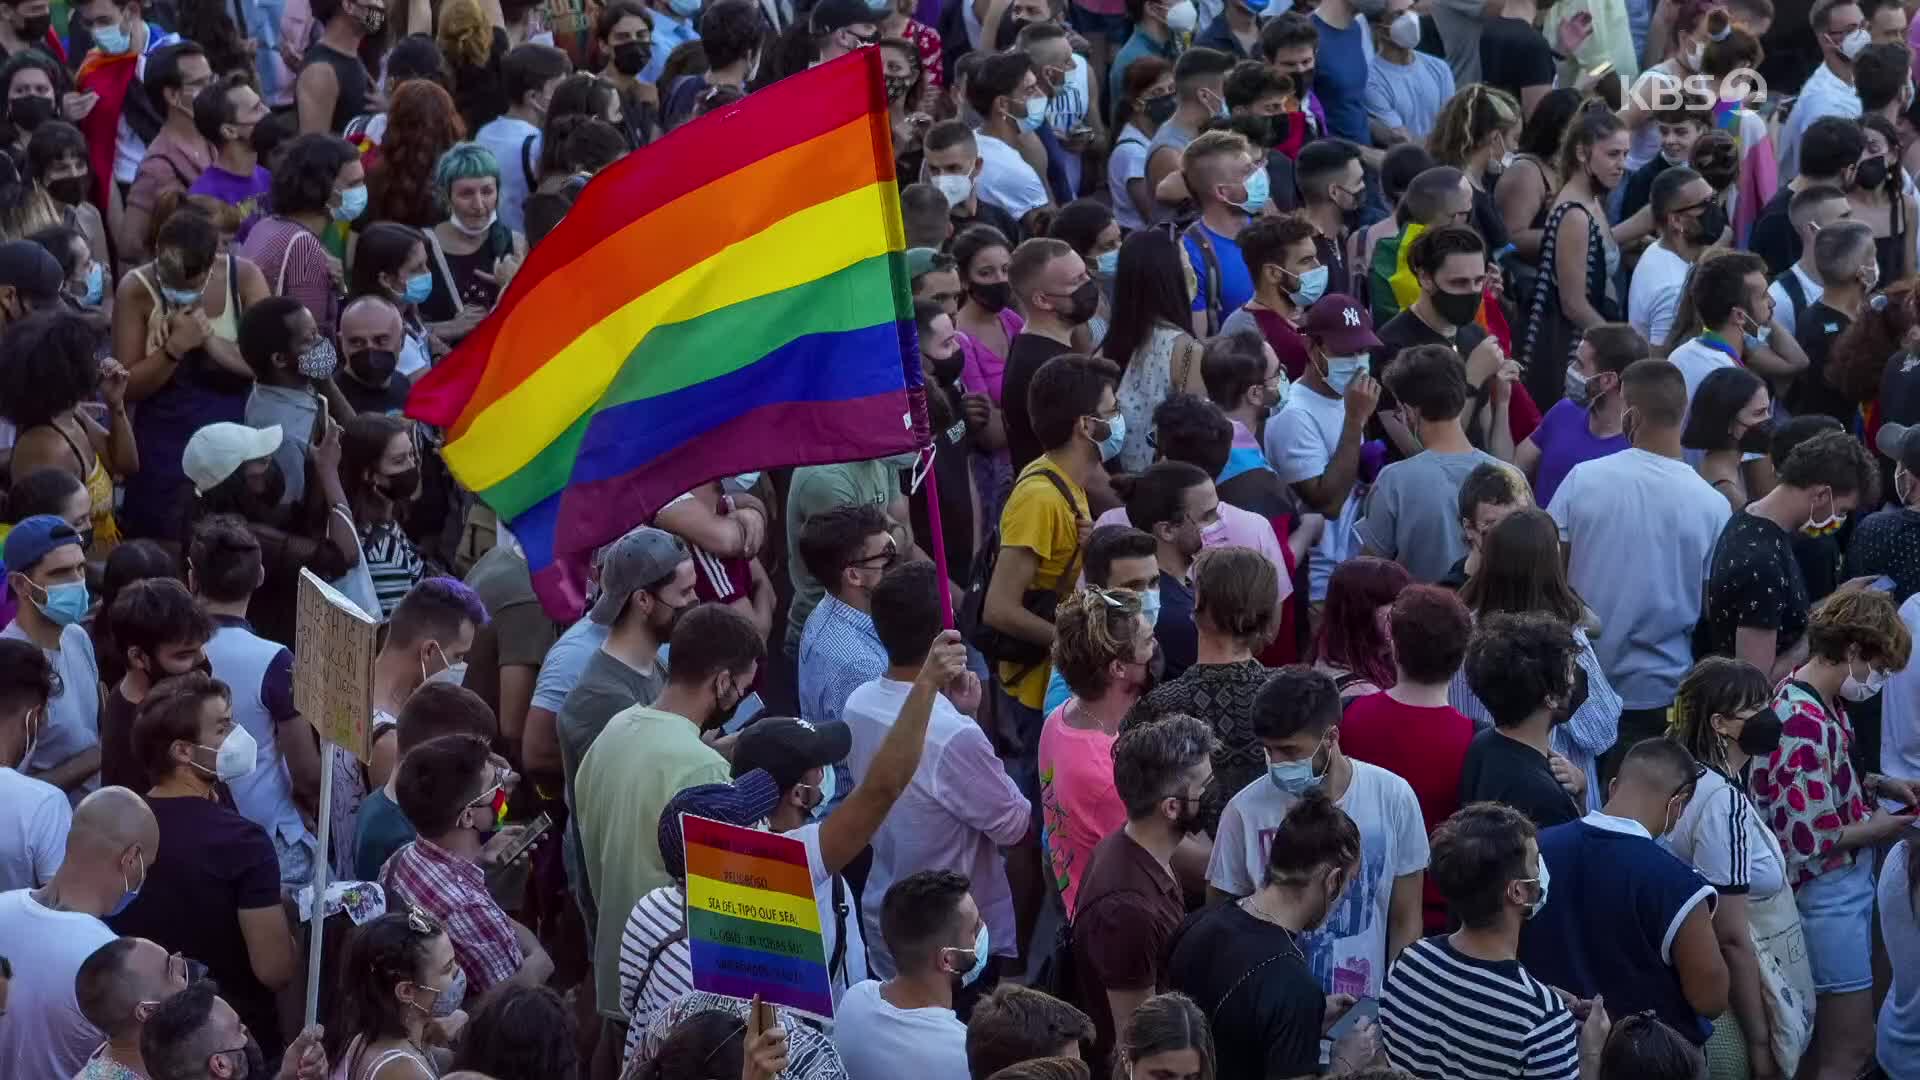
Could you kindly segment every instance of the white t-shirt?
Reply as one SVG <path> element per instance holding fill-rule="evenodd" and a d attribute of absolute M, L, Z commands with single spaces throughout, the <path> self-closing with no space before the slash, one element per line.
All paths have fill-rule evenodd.
<path fill-rule="evenodd" d="M 1881 766 L 1886 775 L 1903 779 L 1920 780 L 1920 664 L 1910 664 L 1892 674 L 1883 690 L 1882 709 L 1882 741 Z M 1920 634 L 1920 592 L 1905 600 L 1899 610 L 1900 618 L 1911 633 Z M 1890 810 L 1899 809 L 1894 803 L 1883 803 Z"/>
<path fill-rule="evenodd" d="M 1327 397 L 1304 385 L 1296 387 L 1278 413 L 1268 420 L 1263 436 L 1263 448 L 1267 459 L 1282 481 L 1291 484 L 1323 475 L 1338 445 L 1346 422 L 1344 399 Z M 1317 602 L 1325 599 L 1332 569 L 1358 551 L 1359 542 L 1355 528 L 1360 518 L 1363 485 L 1356 481 L 1337 517 L 1328 521 L 1310 562 L 1310 600 Z"/>
<path fill-rule="evenodd" d="M 1108 171 L 1109 192 L 1115 220 L 1126 231 L 1141 229 L 1146 225 L 1128 191 L 1128 181 L 1145 178 L 1150 137 L 1131 124 L 1122 127 L 1109 154 Z"/>
<path fill-rule="evenodd" d="M 1428 838 L 1416 795 L 1407 781 L 1386 769 L 1350 759 L 1353 776 L 1337 805 L 1352 818 L 1361 835 L 1362 869 L 1323 927 L 1299 938 L 1311 970 L 1326 992 L 1378 998 L 1384 985 L 1391 896 L 1396 878 L 1426 869 L 1429 858 Z M 1270 843 L 1295 800 L 1262 775 L 1235 795 L 1222 812 L 1207 873 L 1208 884 L 1234 896 L 1252 895 L 1264 877 Z"/>
<path fill-rule="evenodd" d="M 1689 863 L 1723 895 L 1746 895 L 1757 901 L 1771 898 L 1787 887 L 1781 850 L 1744 790 L 1734 785 L 1719 771 L 1708 766 L 1700 773 L 1693 796 L 1674 828 L 1663 840 L 1673 853 Z"/>
<path fill-rule="evenodd" d="M 837 1006 L 832 1038 L 849 1080 L 895 1080 L 903 1074 L 902 1064 L 911 1062 L 913 1075 L 929 1080 L 965 1080 L 969 1075 L 966 1047 L 967 1028 L 951 1009 L 933 1007 L 902 1010 L 882 998 L 880 981 L 867 980 L 850 988 Z"/>
<path fill-rule="evenodd" d="M 0 893 L 0 948 L 9 959 L 12 973 L 6 1017 L 0 1021 L 0 1077 L 62 1080 L 77 1073 L 105 1037 L 79 1010 L 73 985 L 81 964 L 95 951 L 118 936 L 94 915 L 50 909 L 34 900 L 26 889 Z"/>
<path fill-rule="evenodd" d="M 68 799 L 60 789 L 10 768 L 0 768 L 0 891 L 39 887 L 50 881 L 63 860 L 72 816 Z"/>
<path fill-rule="evenodd" d="M 100 681 L 91 637 L 84 626 L 77 624 L 63 627 L 58 650 L 43 650 L 61 680 L 61 692 L 49 701 L 47 718 L 30 759 L 24 764 L 27 772 L 45 771 L 99 746 Z M 75 804 L 100 786 L 98 772 L 68 794 L 69 802 Z M 0 637 L 28 640 L 16 621 L 0 630 Z"/>
<path fill-rule="evenodd" d="M 1050 96 L 1047 111 L 1047 124 L 1057 135 L 1062 135 L 1084 124 L 1090 108 L 1088 81 L 1089 71 L 1086 59 L 1078 54 L 1070 54 L 1072 65 L 1056 91 Z M 1080 190 L 1083 163 L 1081 154 L 1061 147 L 1059 160 L 1066 174 L 1069 187 L 1075 191 Z"/>
<path fill-rule="evenodd" d="M 1797 337 L 1797 315 L 1792 298 L 1780 282 L 1776 281 L 1769 285 L 1769 295 L 1773 301 L 1776 319 L 1788 335 Z M 1820 301 L 1824 293 L 1824 285 L 1812 277 L 1796 262 L 1788 271 L 1797 279 L 1808 306 Z"/>
<path fill-rule="evenodd" d="M 517 232 L 524 231 L 524 203 L 532 188 L 527 170 L 529 161 L 536 172 L 532 179 L 536 183 L 542 148 L 542 130 L 519 118 L 503 114 L 484 125 L 474 137 L 474 141 L 489 150 L 496 159 L 500 173 L 497 212 L 499 222 Z"/>
<path fill-rule="evenodd" d="M 1680 302 L 1685 282 L 1692 265 L 1664 246 L 1664 242 L 1655 242 L 1642 256 L 1633 273 L 1629 287 L 1628 320 L 1649 344 L 1665 342 Z"/>
<path fill-rule="evenodd" d="M 1659 708 L 1671 703 L 1680 680 L 1692 666 L 1691 631 L 1700 617 L 1702 589 L 1714 545 L 1732 511 L 1726 499 L 1684 462 L 1632 448 L 1573 466 L 1547 508 L 1570 549 L 1569 582 L 1595 613 L 1603 629 L 1592 645 L 1608 680 L 1628 709 Z"/>
<path fill-rule="evenodd" d="M 1667 357 L 1681 372 L 1685 381 L 1687 398 L 1689 406 L 1699 387 L 1709 374 L 1718 369 L 1736 366 L 1734 361 L 1727 352 L 1696 337 L 1679 346 Z"/>
<path fill-rule="evenodd" d="M 1021 155 L 1018 149 L 995 137 L 981 131 L 976 133 L 976 141 L 982 165 L 976 186 L 977 197 L 1004 209 L 1018 221 L 1030 212 L 1047 204 L 1050 198 L 1042 179 Z"/>
<path fill-rule="evenodd" d="M 830 965 L 834 954 L 838 937 L 833 891 L 834 876 L 827 873 L 820 847 L 820 823 L 816 821 L 784 834 L 804 843 L 818 908 L 825 954 Z M 832 973 L 832 994 L 837 1004 L 849 986 L 867 979 L 866 949 L 858 907 L 851 887 L 843 882 L 842 898 L 847 909 L 844 922 L 849 938 L 841 970 Z"/>

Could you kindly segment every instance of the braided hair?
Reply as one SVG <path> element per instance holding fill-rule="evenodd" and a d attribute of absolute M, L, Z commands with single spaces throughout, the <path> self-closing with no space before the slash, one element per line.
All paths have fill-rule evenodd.
<path fill-rule="evenodd" d="M 333 1006 L 334 1016 L 327 1026 L 325 1049 L 330 1061 L 340 1061 L 357 1035 L 363 1047 L 377 1040 L 406 1037 L 405 1006 L 394 992 L 400 982 L 420 982 L 432 941 L 447 931 L 429 915 L 416 909 L 410 912 L 390 912 L 356 928 L 348 938 L 340 967 L 339 995 Z"/>
<path fill-rule="evenodd" d="M 1482 83 L 1473 83 L 1463 88 L 1444 104 L 1428 137 L 1427 147 L 1435 163 L 1465 169 L 1473 152 L 1499 132 L 1516 131 L 1522 126 L 1522 114 L 1518 102 L 1509 93 Z"/>

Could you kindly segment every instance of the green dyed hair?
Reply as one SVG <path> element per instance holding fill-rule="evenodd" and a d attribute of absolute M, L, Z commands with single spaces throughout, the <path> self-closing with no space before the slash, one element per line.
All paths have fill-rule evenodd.
<path fill-rule="evenodd" d="M 462 142 L 454 145 L 439 158 L 434 170 L 434 185 L 444 195 L 449 193 L 453 183 L 462 180 L 490 177 L 498 182 L 501 177 L 500 165 L 490 150 L 475 142 Z"/>

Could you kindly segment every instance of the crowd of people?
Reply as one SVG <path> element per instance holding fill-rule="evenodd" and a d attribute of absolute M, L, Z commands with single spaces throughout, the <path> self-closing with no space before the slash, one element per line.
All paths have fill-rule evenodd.
<path fill-rule="evenodd" d="M 238 0 L 0 1 L 0 520 L 0 1075 L 21 1080 L 801 1080 L 1350 1077 L 1356 1080 L 1920 1080 L 1920 285 L 1920 23 L 1904 0 L 1631 0 L 1606 7 L 1527 0 Z M 605 168 L 688 170 L 672 131 L 866 47 L 877 50 L 892 141 L 930 447 L 911 455 L 716 477 L 595 553 L 587 610 L 565 622 L 540 605 L 521 543 L 441 460 L 446 433 L 404 414 L 410 389 L 499 306 L 520 266 Z M 690 941 L 687 815 L 784 836 L 813 889 L 831 1016 L 719 993 Z M 328 754 L 294 700 L 301 573 L 326 580 L 380 624 L 366 752 Z"/>

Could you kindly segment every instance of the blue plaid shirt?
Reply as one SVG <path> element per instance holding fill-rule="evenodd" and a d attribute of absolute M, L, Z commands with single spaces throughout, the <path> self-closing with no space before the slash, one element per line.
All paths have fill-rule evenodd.
<path fill-rule="evenodd" d="M 843 707 L 854 689 L 881 676 L 889 665 L 884 647 L 877 636 L 871 616 L 826 593 L 803 624 L 798 654 L 799 706 L 801 717 L 817 725 L 842 721 Z M 836 766 L 834 806 L 843 800 L 852 787 L 852 778 L 844 762 Z"/>

